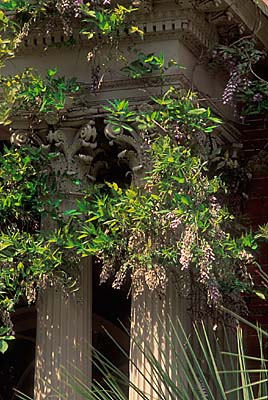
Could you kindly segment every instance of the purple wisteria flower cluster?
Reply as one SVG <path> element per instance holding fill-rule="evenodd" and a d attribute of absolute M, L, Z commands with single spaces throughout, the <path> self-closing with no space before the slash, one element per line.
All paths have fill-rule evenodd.
<path fill-rule="evenodd" d="M 237 42 L 228 46 L 221 46 L 213 52 L 213 58 L 220 58 L 229 72 L 229 78 L 228 80 L 222 96 L 223 104 L 228 104 L 234 107 L 235 113 L 239 113 L 241 117 L 248 115 L 253 115 L 267 113 L 268 109 L 268 83 L 254 71 L 259 61 L 267 57 L 263 51 L 257 49 L 253 40 L 238 40 Z"/>

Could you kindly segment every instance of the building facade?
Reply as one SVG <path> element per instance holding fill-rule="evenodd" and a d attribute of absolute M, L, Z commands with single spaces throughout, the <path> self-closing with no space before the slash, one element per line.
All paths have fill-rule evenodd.
<path fill-rule="evenodd" d="M 56 287 L 48 287 L 39 294 L 36 306 L 19 308 L 14 315 L 14 325 L 18 339 L 9 352 L 2 356 L 0 376 L 0 399 L 9 400 L 14 399 L 13 386 L 25 392 L 36 400 L 60 399 L 60 392 L 72 400 L 82 400 L 81 396 L 74 394 L 62 375 L 63 371 L 72 375 L 79 374 L 88 377 L 88 381 L 97 374 L 92 368 L 89 348 L 92 344 L 116 361 L 122 370 L 128 372 L 128 362 L 120 357 L 119 353 L 105 338 L 103 327 L 110 332 L 150 380 L 150 374 L 140 352 L 119 324 L 118 319 L 130 329 L 131 337 L 139 337 L 152 347 L 157 359 L 159 355 L 156 340 L 162 340 L 164 345 L 163 325 L 168 329 L 168 315 L 181 318 L 185 326 L 190 328 L 191 314 L 186 300 L 179 296 L 171 278 L 165 297 L 160 299 L 149 291 L 134 300 L 129 296 L 128 288 L 119 293 L 108 287 L 99 287 L 97 275 L 98 267 L 93 259 L 85 259 L 80 279 L 81 285 L 80 291 L 66 295 Z M 118 181 L 127 181 L 126 174 L 129 170 L 137 183 L 146 169 L 146 157 L 141 139 L 134 133 L 126 137 L 123 133 L 115 137 L 112 127 L 107 124 L 102 106 L 110 99 L 123 98 L 138 106 L 150 96 L 161 91 L 161 83 L 157 75 L 134 80 L 128 79 L 116 65 L 110 65 L 100 88 L 92 93 L 92 71 L 86 58 L 91 49 L 76 28 L 72 32 L 73 45 L 67 46 L 69 39 L 58 29 L 46 33 L 44 27 L 40 27 L 26 39 L 16 57 L 6 64 L 7 73 L 12 74 L 31 66 L 45 74 L 48 68 L 57 67 L 62 75 L 69 77 L 76 76 L 83 89 L 75 103 L 68 105 L 64 118 L 59 120 L 56 115 L 49 115 L 38 121 L 32 121 L 28 113 L 14 117 L 10 130 L 2 129 L 1 140 L 26 144 L 30 133 L 41 146 L 49 144 L 60 151 L 59 159 L 55 163 L 55 169 L 78 175 L 80 179 L 92 179 L 102 181 L 108 178 Z M 217 66 L 212 62 L 210 50 L 239 32 L 241 37 L 249 35 L 257 40 L 263 48 L 268 48 L 268 9 L 263 1 L 243 0 L 141 0 L 142 6 L 137 17 L 138 24 L 145 33 L 144 40 L 130 38 L 127 32 L 122 32 L 121 44 L 123 51 L 129 52 L 129 46 L 135 45 L 142 53 L 164 53 L 166 58 L 178 61 L 186 69 L 174 70 L 166 75 L 165 84 L 197 91 L 208 106 L 225 121 L 219 135 L 219 141 L 229 143 L 238 141 L 243 130 L 233 116 L 233 112 L 222 104 L 221 98 L 227 78 L 226 72 L 223 65 Z M 267 135 L 259 130 L 262 142 L 256 147 L 255 127 L 251 127 L 245 137 L 249 158 L 257 158 Z M 247 206 L 249 215 L 255 215 L 256 194 L 260 190 L 258 184 L 267 178 L 266 172 L 255 177 L 256 190 L 252 189 L 252 196 Z M 130 366 L 129 372 L 131 381 L 136 383 L 142 390 L 148 391 L 148 384 L 134 366 Z M 79 195 L 77 189 L 63 182 L 61 188 L 66 194 L 66 209 Z M 103 48 L 99 58 L 100 66 L 107 61 L 108 48 Z M 266 206 L 262 220 L 256 215 L 255 225 L 266 221 Z M 129 400 L 139 400 L 138 396 L 130 390 Z M 167 345 L 166 356 L 172 359 L 172 350 Z M 252 145 L 256 151 L 249 153 Z M 161 315 L 162 325 L 158 322 Z"/>

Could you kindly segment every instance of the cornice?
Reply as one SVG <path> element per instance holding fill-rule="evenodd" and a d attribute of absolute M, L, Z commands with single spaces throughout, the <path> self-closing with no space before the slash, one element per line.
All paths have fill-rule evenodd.
<path fill-rule="evenodd" d="M 264 11 L 262 6 L 263 2 L 262 0 L 224 0 L 224 3 L 228 6 L 229 10 L 229 14 L 233 17 L 234 16 L 241 20 L 241 26 L 243 26 L 254 36 L 260 41 L 265 48 L 268 48 L 268 22 L 267 13 L 265 16 L 260 10 Z"/>
<path fill-rule="evenodd" d="M 158 75 L 152 75 L 137 79 L 128 78 L 122 79 L 105 80 L 102 84 L 100 90 L 94 93 L 97 95 L 106 92 L 112 93 L 107 97 L 113 97 L 112 92 L 117 91 L 127 92 L 124 94 L 124 98 L 129 99 L 133 99 L 133 92 L 129 90 L 137 89 L 138 91 L 140 88 L 140 96 L 137 97 L 141 100 L 148 99 L 153 88 L 167 87 L 174 86 L 180 89 L 185 89 L 189 90 L 191 83 L 187 76 L 181 72 L 177 73 L 165 74 L 164 79 Z M 93 96 L 89 97 L 90 90 L 91 90 L 89 85 L 81 83 L 81 90 L 78 101 L 84 102 L 84 104 L 88 104 L 93 105 L 100 104 L 99 96 Z"/>
<path fill-rule="evenodd" d="M 169 9 L 155 9 L 145 21 L 144 16 L 138 21 L 138 23 L 141 29 L 145 31 L 145 40 L 157 39 L 158 40 L 165 40 L 170 37 L 175 37 L 187 45 L 194 54 L 199 55 L 201 50 L 204 49 L 213 48 L 218 41 L 218 35 L 214 25 L 205 20 L 205 16 L 203 12 L 199 12 L 195 9 L 175 7 L 174 6 Z"/>
<path fill-rule="evenodd" d="M 28 135 L 34 135 L 37 141 L 46 135 L 49 129 L 67 128 L 68 129 L 77 129 L 86 124 L 91 120 L 104 119 L 106 115 L 103 106 L 107 104 L 107 99 L 118 97 L 118 92 L 123 93 L 123 97 L 128 100 L 131 106 L 137 108 L 143 105 L 154 92 L 162 86 L 162 90 L 171 86 L 184 91 L 188 91 L 190 87 L 198 96 L 198 89 L 192 86 L 191 82 L 187 76 L 180 72 L 166 75 L 164 83 L 158 75 L 146 77 L 146 79 L 122 79 L 107 81 L 104 82 L 99 92 L 91 96 L 89 94 L 91 90 L 89 85 L 82 84 L 80 93 L 74 101 L 74 103 L 60 118 L 55 114 L 40 115 L 32 119 L 31 113 L 26 113 L 15 116 L 12 120 L 11 132 L 13 132 L 17 142 L 25 140 Z M 225 123 L 217 129 L 218 142 L 237 142 L 241 133 L 230 123 Z M 211 108 L 214 114 L 224 119 L 224 117 L 216 104 L 209 97 L 202 94 L 202 104 L 207 107 Z M 103 94 L 103 100 L 99 99 Z"/>
<path fill-rule="evenodd" d="M 202 52 L 212 48 L 220 41 L 224 40 L 228 43 L 228 36 L 232 37 L 234 33 L 247 35 L 252 34 L 266 47 L 268 47 L 268 19 L 260 10 L 259 6 L 252 0 L 172 0 L 168 1 L 160 0 L 135 0 L 143 6 L 136 16 L 136 23 L 141 29 L 145 31 L 145 41 L 156 41 L 168 40 L 174 38 L 178 39 L 182 42 L 197 56 Z M 22 43 L 19 50 L 18 55 L 26 55 L 33 52 L 51 48 L 56 48 L 70 46 L 88 47 L 94 46 L 94 41 L 88 41 L 85 36 L 80 34 L 80 28 L 76 22 L 73 27 L 73 32 L 71 36 L 65 36 L 61 30 L 46 31 L 45 26 L 37 26 L 29 36 Z M 132 40 L 139 41 L 138 37 L 129 36 L 127 32 L 123 31 L 118 33 L 121 41 L 127 41 Z"/>
<path fill-rule="evenodd" d="M 163 10 L 155 8 L 149 13 L 138 13 L 136 24 L 145 32 L 144 41 L 159 41 L 173 39 L 178 39 L 184 43 L 191 49 L 194 54 L 199 55 L 201 49 L 214 47 L 218 40 L 217 32 L 214 25 L 205 20 L 204 12 L 199 12 L 193 9 L 182 9 L 174 3 L 172 8 Z M 20 46 L 17 55 L 22 56 L 45 50 L 61 48 L 71 48 L 77 46 L 89 47 L 94 47 L 94 41 L 88 41 L 86 37 L 80 33 L 80 28 L 76 24 L 73 28 L 72 36 L 65 36 L 61 30 L 46 31 L 45 27 L 40 26 L 36 27 L 26 39 L 24 39 Z M 120 41 L 125 42 L 132 40 L 137 41 L 142 40 L 137 36 L 129 35 L 126 31 L 119 32 Z"/>
<path fill-rule="evenodd" d="M 169 12 L 172 14 L 179 10 L 189 11 L 188 13 L 196 12 L 202 22 L 202 29 L 204 29 L 204 33 L 207 32 L 207 23 L 211 31 L 213 30 L 217 32 L 219 38 L 223 37 L 227 39 L 232 36 L 235 31 L 239 34 L 251 34 L 257 38 L 267 49 L 268 45 L 268 7 L 263 0 L 172 0 L 168 1 L 162 0 L 154 0 L 154 6 L 153 13 L 163 14 L 164 15 Z"/>

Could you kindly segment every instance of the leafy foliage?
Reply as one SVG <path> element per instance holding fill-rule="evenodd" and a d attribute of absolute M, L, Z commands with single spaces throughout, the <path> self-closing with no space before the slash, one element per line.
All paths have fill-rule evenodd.
<path fill-rule="evenodd" d="M 54 19 L 57 23 L 61 21 L 63 30 L 67 36 L 72 34 L 73 20 L 78 19 L 83 25 L 80 32 L 90 39 L 98 36 L 98 49 L 102 47 L 107 41 L 111 44 L 118 41 L 118 30 L 128 28 L 130 32 L 142 34 L 138 27 L 131 23 L 127 23 L 127 16 L 136 10 L 132 6 L 128 7 L 119 4 L 111 6 L 109 0 L 88 3 L 78 0 L 45 0 L 37 1 L 15 0 L 6 0 L 0 3 L 0 81 L 3 88 L 0 105 L 0 124 L 10 124 L 10 114 L 29 109 L 34 113 L 56 111 L 64 109 L 67 97 L 79 89 L 75 79 L 55 78 L 56 69 L 49 69 L 45 78 L 41 77 L 37 72 L 30 68 L 13 76 L 7 76 L 2 70 L 7 60 L 15 56 L 17 50 L 22 42 L 37 25 L 49 19 L 51 27 Z"/>
<path fill-rule="evenodd" d="M 219 177 L 208 174 L 212 134 L 221 122 L 210 110 L 201 106 L 193 92 L 185 93 L 172 87 L 162 95 L 152 97 L 148 103 L 138 110 L 130 106 L 127 100 L 112 100 L 106 107 L 107 119 L 113 126 L 115 135 L 121 132 L 129 135 L 135 131 L 140 136 L 150 167 L 137 186 L 133 183 L 127 190 L 112 182 L 86 188 L 84 196 L 75 203 L 74 208 L 63 211 L 51 167 L 53 156 L 42 149 L 26 148 L 6 150 L 0 158 L 0 206 L 1 220 L 0 243 L 0 307 L 3 323 L 10 333 L 12 329 L 9 316 L 20 301 L 33 302 L 39 289 L 49 284 L 73 284 L 75 271 L 81 257 L 95 255 L 102 263 L 101 282 L 113 277 L 113 286 L 119 289 L 127 276 L 131 275 L 133 292 L 137 295 L 147 286 L 152 290 L 164 291 L 169 270 L 175 270 L 181 278 L 181 292 L 190 296 L 192 288 L 205 292 L 208 308 L 217 307 L 224 301 L 235 302 L 240 292 L 250 289 L 251 283 L 246 266 L 254 260 L 248 250 L 257 247 L 251 233 L 242 235 L 232 227 L 234 218 L 221 203 L 226 188 Z M 88 39 L 101 38 L 99 46 L 109 43 L 113 47 L 118 45 L 118 30 L 128 27 L 131 33 L 141 33 L 137 27 L 127 22 L 128 15 L 135 11 L 132 7 L 113 5 L 106 1 L 89 3 L 65 1 L 44 0 L 40 2 L 19 0 L 7 0 L 1 3 L 1 10 L 15 12 L 12 20 L 0 11 L 3 64 L 9 57 L 13 57 L 20 42 L 34 25 L 54 14 L 56 18 L 60 18 L 67 35 L 70 18 L 82 18 L 85 28 L 81 31 Z M 0 75 L 0 79 L 3 89 L 3 97 L 0 107 L 0 122 L 6 124 L 10 122 L 10 114 L 25 110 L 37 113 L 64 110 L 66 97 L 79 89 L 76 80 L 56 77 L 57 69 L 48 69 L 45 79 L 32 69 L 27 69 L 23 73 L 13 76 Z M 156 72 L 163 76 L 166 69 L 177 63 L 171 61 L 166 67 L 164 55 L 138 53 L 138 60 L 125 67 L 125 72 L 135 79 Z M 41 229 L 41 219 L 50 221 L 47 229 Z M 5 34 L 10 29 L 14 34 L 6 43 Z"/>
<path fill-rule="evenodd" d="M 206 289 L 208 304 L 216 306 L 222 301 L 221 297 L 227 295 L 234 296 L 237 291 L 247 290 L 251 284 L 246 271 L 246 265 L 252 262 L 252 256 L 244 250 L 256 246 L 251 234 L 239 238 L 231 235 L 230 229 L 233 218 L 224 207 L 220 206 L 216 196 L 223 186 L 218 178 L 208 179 L 204 162 L 189 149 L 180 145 L 167 136 L 156 139 L 149 151 L 152 163 L 152 168 L 141 188 L 133 187 L 126 190 L 122 189 L 116 184 L 107 184 L 111 190 L 104 196 L 100 194 L 91 200 L 87 220 L 79 238 L 83 240 L 82 253 L 87 254 L 95 254 L 102 260 L 103 266 L 101 281 L 105 281 L 114 275 L 113 287 L 119 288 L 131 269 L 133 289 L 138 295 L 146 284 L 152 290 L 156 289 L 161 291 L 165 290 L 166 274 L 168 269 L 178 268 L 184 275 L 181 291 L 186 295 L 192 280 L 199 283 Z"/>
<path fill-rule="evenodd" d="M 139 52 L 134 49 L 134 51 L 137 55 L 136 59 L 130 63 L 126 61 L 126 66 L 121 69 L 124 73 L 126 73 L 130 78 L 135 79 L 144 77 L 147 75 L 157 72 L 162 78 L 164 81 L 164 73 L 170 68 L 175 66 L 177 67 L 184 68 L 178 64 L 175 60 L 171 60 L 166 64 L 164 54 L 157 55 L 153 53 L 147 54 L 142 53 L 144 52 Z"/>
<path fill-rule="evenodd" d="M 43 219 L 48 215 L 52 218 L 57 218 L 56 212 L 61 200 L 53 197 L 53 174 L 49 173 L 49 162 L 55 155 L 48 154 L 41 148 L 37 149 L 31 148 L 11 149 L 6 148 L 0 158 L 1 169 L 0 178 L 0 214 L 1 218 L 0 233 L 0 307 L 2 320 L 5 326 L 11 330 L 12 325 L 9 318 L 9 313 L 14 310 L 14 306 L 23 298 L 27 298 L 29 303 L 35 301 L 36 291 L 41 284 L 45 284 L 45 280 L 57 267 L 63 263 L 65 258 L 60 250 L 47 240 L 48 233 L 44 230 L 40 231 L 41 214 Z M 63 276 L 64 272 L 58 274 Z"/>
<path fill-rule="evenodd" d="M 8 348 L 8 341 L 15 339 L 13 338 L 15 337 L 9 334 L 9 329 L 6 327 L 0 327 L 0 353 L 5 353 Z"/>
<path fill-rule="evenodd" d="M 92 26 L 92 29 L 84 28 L 82 32 L 88 39 L 92 39 L 99 31 L 103 35 L 107 36 L 111 39 L 113 35 L 118 36 L 118 30 L 126 27 L 126 16 L 134 11 L 138 10 L 131 7 L 126 7 L 122 5 L 118 4 L 112 8 L 106 8 L 102 7 L 96 10 L 92 9 L 92 5 L 90 3 L 86 3 L 86 4 L 82 6 L 82 11 L 85 16 L 83 20 L 88 27 Z M 130 26 L 130 32 L 138 32 L 143 35 L 143 32 L 137 28 L 139 27 Z"/>
<path fill-rule="evenodd" d="M 200 107 L 195 95 L 192 92 L 186 93 L 171 86 L 161 97 L 152 97 L 150 105 L 144 105 L 143 109 L 136 112 L 130 109 L 128 101 L 124 100 L 117 100 L 109 101 L 110 106 L 104 108 L 111 114 L 107 116 L 107 121 L 111 122 L 116 127 L 122 127 L 130 132 L 134 129 L 131 123 L 140 130 L 160 129 L 163 133 L 167 133 L 171 129 L 175 138 L 184 144 L 192 147 L 195 140 L 198 140 L 197 135 L 205 133 L 211 133 L 221 122 L 221 120 L 212 115 L 210 109 Z M 201 139 L 199 145 L 203 142 Z"/>
<path fill-rule="evenodd" d="M 220 196 L 226 189 L 218 176 L 208 177 L 208 154 L 209 148 L 206 144 L 206 135 L 212 131 L 218 119 L 211 115 L 210 110 L 200 107 L 192 94 L 184 96 L 172 89 L 159 98 L 154 97 L 152 101 L 158 107 L 149 107 L 142 112 L 130 110 L 127 101 L 114 101 L 108 108 L 111 114 L 107 117 L 116 127 L 131 132 L 135 127 L 140 131 L 151 167 L 138 186 L 132 184 L 130 188 L 124 189 L 112 182 L 87 188 L 83 198 L 78 200 L 73 208 L 62 212 L 60 206 L 61 200 L 53 190 L 53 176 L 49 173 L 52 156 L 39 149 L 6 150 L 1 158 L 0 197 L 2 228 L 0 235 L 0 261 L 1 267 L 0 282 L 2 289 L 0 304 L 5 319 L 6 315 L 23 296 L 33 302 L 37 290 L 55 277 L 64 281 L 73 275 L 72 264 L 76 265 L 81 257 L 95 255 L 102 263 L 101 283 L 113 277 L 113 287 L 120 288 L 127 276 L 131 274 L 133 291 L 137 295 L 147 286 L 152 290 L 164 291 L 168 272 L 175 269 L 181 278 L 181 293 L 192 296 L 191 288 L 201 288 L 206 295 L 208 307 L 216 307 L 224 301 L 234 303 L 239 299 L 238 293 L 250 289 L 251 283 L 246 266 L 254 260 L 248 250 L 257 247 L 251 233 L 242 235 L 233 228 L 233 217 L 220 202 Z M 40 230 L 39 220 L 47 216 L 55 222 L 50 229 Z M 44 164 L 49 167 L 44 171 Z"/>
<path fill-rule="evenodd" d="M 214 51 L 214 57 L 218 57 L 222 59 L 229 70 L 230 76 L 223 94 L 223 102 L 226 104 L 231 104 L 237 107 L 241 116 L 264 114 L 268 111 L 268 82 L 260 77 L 254 70 L 254 66 L 267 57 L 265 53 L 257 48 L 254 40 L 245 40 L 239 40 L 230 46 L 219 46 L 217 50 Z"/>
<path fill-rule="evenodd" d="M 93 381 L 89 387 L 84 376 L 72 377 L 62 370 L 62 379 L 68 381 L 75 393 L 79 393 L 84 400 L 125 400 L 129 398 L 126 394 L 130 387 L 132 393 L 144 400 L 150 400 L 154 398 L 175 400 L 179 399 L 188 400 L 243 400 L 266 399 L 268 394 L 267 387 L 267 361 L 264 355 L 264 343 L 267 338 L 267 332 L 236 315 L 231 315 L 236 318 L 251 331 L 258 340 L 259 354 L 247 354 L 241 325 L 231 328 L 219 327 L 216 333 L 212 328 L 211 324 L 206 320 L 199 323 L 194 323 L 190 334 L 179 319 L 173 321 L 169 316 L 169 332 L 163 327 L 163 338 L 154 337 L 155 344 L 158 354 L 158 358 L 152 349 L 138 337 L 130 338 L 146 365 L 145 371 L 138 365 L 133 362 L 117 343 L 120 350 L 129 361 L 131 367 L 147 384 L 140 388 L 133 382 L 117 367 L 97 350 L 93 348 L 93 363 L 103 378 L 101 382 Z M 26 396 L 18 394 L 19 398 L 23 400 L 31 400 Z M 167 351 L 172 355 L 167 360 Z M 113 338 L 107 333 L 113 343 Z M 159 319 L 158 324 L 163 324 Z"/>
<path fill-rule="evenodd" d="M 45 113 L 62 110 L 65 108 L 67 96 L 80 90 L 75 78 L 69 79 L 65 79 L 65 77 L 56 78 L 57 70 L 56 68 L 47 70 L 47 75 L 44 80 L 38 73 L 31 69 L 27 69 L 21 74 L 10 76 L 2 76 L 0 80 L 3 92 L 4 100 L 0 105 L 2 123 L 9 124 L 10 120 L 9 116 L 11 112 L 28 111 L 39 113 Z"/>
<path fill-rule="evenodd" d="M 37 289 L 45 285 L 48 280 L 53 281 L 52 272 L 56 271 L 61 281 L 69 282 L 70 271 L 65 271 L 63 266 L 76 265 L 77 257 L 75 256 L 77 247 L 71 213 L 63 218 L 59 209 L 61 201 L 55 194 L 53 185 L 54 179 L 50 172 L 51 155 L 44 154 L 42 150 L 23 148 L 19 150 L 5 150 L 0 159 L 1 168 L 0 185 L 0 210 L 1 214 L 0 251 L 0 306 L 2 319 L 9 335 L 12 329 L 9 314 L 17 303 L 25 298 L 30 302 L 34 301 Z M 104 42 L 117 40 L 118 29 L 125 29 L 127 16 L 135 9 L 119 5 L 111 6 L 109 0 L 87 3 L 79 0 L 75 1 L 47 0 L 36 1 L 16 0 L 3 0 L 0 5 L 0 78 L 2 90 L 0 105 L 0 124 L 10 124 L 12 115 L 22 111 L 29 111 L 36 114 L 63 110 L 66 105 L 66 99 L 79 89 L 75 79 L 68 79 L 56 76 L 57 69 L 49 69 L 45 78 L 31 68 L 10 77 L 4 71 L 7 60 L 14 57 L 21 43 L 37 25 L 49 20 L 51 25 L 60 19 L 65 35 L 71 35 L 73 19 L 84 20 L 82 33 L 90 39 L 101 33 Z M 49 231 L 40 230 L 40 223 L 47 215 L 54 221 L 56 228 Z M 132 24 L 128 25 L 130 32 L 142 34 L 140 30 Z M 1 349 L 6 350 L 6 342 L 3 338 Z"/>

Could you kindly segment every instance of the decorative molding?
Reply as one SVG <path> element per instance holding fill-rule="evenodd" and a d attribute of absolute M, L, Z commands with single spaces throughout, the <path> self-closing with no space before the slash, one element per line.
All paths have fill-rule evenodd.
<path fill-rule="evenodd" d="M 141 9 L 137 14 L 136 23 L 146 32 L 145 41 L 156 40 L 166 40 L 171 37 L 175 37 L 182 41 L 196 55 L 200 55 L 200 51 L 208 49 L 214 46 L 219 41 L 219 37 L 227 37 L 232 34 L 233 30 L 240 32 L 252 32 L 262 42 L 265 47 L 268 47 L 267 39 L 268 35 L 268 20 L 260 11 L 260 5 L 256 4 L 256 0 L 171 0 L 167 1 L 159 0 L 134 0 L 134 4 L 141 5 Z M 69 46 L 72 42 L 76 45 L 89 47 L 94 46 L 94 43 L 89 42 L 84 35 L 80 34 L 80 28 L 78 22 L 74 21 L 72 34 L 68 36 L 64 35 L 61 30 L 54 30 L 50 32 L 39 24 L 33 29 L 31 34 L 24 40 L 20 47 L 18 54 L 26 54 L 42 48 L 47 49 L 62 46 Z M 121 40 L 129 40 L 129 36 L 127 32 L 121 30 L 120 34 Z"/>
<path fill-rule="evenodd" d="M 55 150 L 58 154 L 57 158 L 53 159 L 53 168 L 58 176 L 57 180 L 58 190 L 64 192 L 70 192 L 74 193 L 81 190 L 81 186 L 88 180 L 93 181 L 96 179 L 92 175 L 92 171 L 94 164 L 94 160 L 101 151 L 97 141 L 98 133 L 96 129 L 94 120 L 90 119 L 87 123 L 78 128 L 63 127 L 59 126 L 55 131 L 50 130 L 45 139 L 50 146 L 52 151 Z M 76 181 L 81 183 L 78 186 Z"/>
<path fill-rule="evenodd" d="M 134 79 L 127 78 L 123 79 L 105 80 L 102 84 L 100 90 L 95 93 L 97 95 L 108 92 L 108 96 L 105 96 L 105 100 L 101 101 L 98 96 L 89 96 L 90 90 L 90 85 L 81 84 L 81 90 L 79 95 L 75 100 L 75 105 L 81 108 L 92 108 L 97 114 L 103 113 L 102 106 L 107 104 L 107 99 L 112 98 L 119 95 L 113 93 L 117 91 L 124 92 L 124 98 L 132 102 L 131 103 L 138 104 L 148 99 L 152 90 L 163 87 L 163 78 L 158 75 L 151 75 L 144 78 Z M 179 89 L 188 89 L 192 86 L 190 80 L 182 73 L 174 73 L 172 74 L 166 74 L 164 78 L 164 86 L 168 87 L 173 86 Z M 137 93 L 133 94 L 133 90 L 139 90 L 140 95 L 138 97 Z"/>
<path fill-rule="evenodd" d="M 189 8 L 189 6 L 185 8 L 170 6 L 170 9 L 166 4 L 165 8 L 154 9 L 149 18 L 140 17 L 137 23 L 141 29 L 145 31 L 145 41 L 155 40 L 159 41 L 164 40 L 174 37 L 187 45 L 194 54 L 199 55 L 202 48 L 207 49 L 214 46 L 218 41 L 218 35 L 215 26 L 207 21 L 205 13 L 194 8 Z"/>
<path fill-rule="evenodd" d="M 25 130 L 12 133 L 12 138 L 23 138 L 23 140 L 18 140 L 16 144 L 25 144 L 25 138 L 39 145 L 50 146 L 52 151 L 57 152 L 57 157 L 53 159 L 53 170 L 56 172 L 58 189 L 61 192 L 66 193 L 79 194 L 81 190 L 86 184 L 95 182 L 102 174 L 111 170 L 117 166 L 122 166 L 126 173 L 131 173 L 132 183 L 139 184 L 147 171 L 150 170 L 151 164 L 147 151 L 150 145 L 152 138 L 147 134 L 142 131 L 136 130 L 134 126 L 131 132 L 121 129 L 116 129 L 110 124 L 105 124 L 103 115 L 93 118 L 88 115 L 86 124 L 84 112 L 82 114 L 79 128 L 76 127 L 60 126 L 54 131 L 50 131 L 44 135 L 42 131 L 43 139 L 42 143 L 39 135 L 35 132 L 34 136 L 30 137 Z M 212 139 L 219 143 L 228 142 L 236 142 L 239 138 L 233 127 L 225 126 L 220 126 L 216 135 Z M 143 105 L 136 105 L 135 108 L 143 107 Z M 77 110 L 76 115 L 76 125 L 78 120 Z M 71 118 L 68 124 L 72 125 Z"/>
<path fill-rule="evenodd" d="M 247 31 L 257 38 L 267 50 L 268 46 L 268 21 L 267 16 L 262 14 L 260 10 L 259 6 L 255 0 L 222 0 L 225 5 L 229 8 L 229 12 L 234 15 L 236 19 L 240 21 L 240 30 L 241 26 L 245 27 Z"/>
<path fill-rule="evenodd" d="M 145 1 L 142 11 L 137 14 L 137 23 L 146 33 L 145 40 L 165 40 L 172 36 L 180 39 L 188 45 L 195 54 L 200 52 L 200 46 L 207 48 L 213 46 L 217 41 L 217 32 L 214 25 L 206 18 L 206 14 L 201 10 L 197 11 L 194 2 L 189 8 L 189 2 L 184 1 L 177 5 L 174 1 L 168 4 L 170 7 L 166 5 L 164 9 L 157 6 L 153 6 L 153 1 Z M 90 48 L 93 45 L 84 35 L 80 34 L 80 28 L 76 22 L 74 22 L 73 31 L 69 37 L 64 35 L 60 29 L 52 32 L 48 32 L 39 25 L 32 32 L 23 42 L 20 47 L 19 54 L 26 54 L 42 48 L 50 48 L 70 45 L 70 40 L 77 43 L 79 46 L 83 45 Z M 129 40 L 129 34 L 122 30 L 120 33 L 121 40 Z"/>

